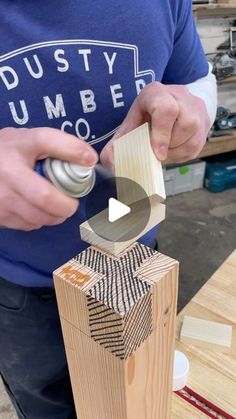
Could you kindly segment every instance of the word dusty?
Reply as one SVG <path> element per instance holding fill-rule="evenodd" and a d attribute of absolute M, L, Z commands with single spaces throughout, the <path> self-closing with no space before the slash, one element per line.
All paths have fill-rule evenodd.
<path fill-rule="evenodd" d="M 24 85 L 28 84 L 33 87 L 32 82 L 37 83 L 43 83 L 40 88 L 43 94 L 48 89 L 48 85 L 51 85 L 51 78 L 55 79 L 55 72 L 67 74 L 71 77 L 71 84 L 73 87 L 71 94 L 79 116 L 76 129 L 77 135 L 85 139 L 89 139 L 89 129 L 87 121 L 82 117 L 86 114 L 95 113 L 98 109 L 102 110 L 103 104 L 98 102 L 97 98 L 104 96 L 109 107 L 114 109 L 124 107 L 126 103 L 125 93 L 121 82 L 115 79 L 114 73 L 118 64 L 118 52 L 101 51 L 98 53 L 100 70 L 106 75 L 106 84 L 98 82 L 94 88 L 94 75 L 97 71 L 94 62 L 92 49 L 86 48 L 74 51 L 73 62 L 69 60 L 64 49 L 58 49 L 50 52 L 49 57 L 39 53 L 28 56 L 14 58 L 14 62 L 10 59 L 0 67 L 0 92 L 3 101 L 5 92 L 7 109 L 4 109 L 17 125 L 24 126 L 33 118 L 32 99 Z M 57 119 L 63 119 L 61 127 L 64 130 L 66 126 L 71 126 L 71 121 L 66 119 L 72 110 L 68 108 L 68 101 L 63 90 L 63 92 L 57 89 L 54 94 L 45 94 L 40 97 L 35 97 L 40 105 L 41 102 L 42 111 L 48 120 Z M 136 78 L 133 73 L 130 83 L 134 85 L 134 92 L 139 93 L 146 83 L 143 78 Z M 83 124 L 84 136 L 79 128 L 79 124 Z M 8 96 L 6 92 L 9 92 L 9 96 L 12 100 L 7 100 Z"/>

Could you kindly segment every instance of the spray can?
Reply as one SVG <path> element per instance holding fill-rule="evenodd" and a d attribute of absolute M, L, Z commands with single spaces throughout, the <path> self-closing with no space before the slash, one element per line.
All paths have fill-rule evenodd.
<path fill-rule="evenodd" d="M 87 167 L 61 160 L 52 158 L 45 158 L 47 159 L 37 161 L 35 168 L 36 172 L 51 181 L 58 189 L 62 191 L 69 196 L 76 198 L 80 198 L 88 194 L 92 189 L 94 187 L 96 176 L 94 167 Z"/>

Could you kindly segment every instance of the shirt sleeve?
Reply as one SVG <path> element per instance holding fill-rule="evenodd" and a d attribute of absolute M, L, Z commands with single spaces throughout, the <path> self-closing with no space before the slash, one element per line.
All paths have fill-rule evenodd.
<path fill-rule="evenodd" d="M 208 63 L 203 50 L 197 31 L 194 17 L 192 11 L 192 0 L 180 0 L 177 16 L 173 50 L 163 76 L 162 82 L 166 84 L 186 84 L 191 83 L 200 78 L 205 77 L 208 73 Z"/>

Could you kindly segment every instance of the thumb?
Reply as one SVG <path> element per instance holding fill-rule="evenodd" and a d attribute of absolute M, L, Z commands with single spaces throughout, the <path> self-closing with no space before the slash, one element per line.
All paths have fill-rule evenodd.
<path fill-rule="evenodd" d="M 142 113 L 136 101 L 134 101 L 127 115 L 112 138 L 103 149 L 101 153 L 100 158 L 102 165 L 111 169 L 114 165 L 114 157 L 113 142 L 136 128 L 141 125 L 145 122 L 148 122 L 144 118 Z"/>

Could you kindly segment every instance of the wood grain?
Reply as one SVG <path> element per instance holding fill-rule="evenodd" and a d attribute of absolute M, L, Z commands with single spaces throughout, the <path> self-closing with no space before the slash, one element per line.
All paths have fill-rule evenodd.
<path fill-rule="evenodd" d="M 119 182 L 119 178 L 127 178 L 137 183 L 146 193 L 148 197 L 156 196 L 158 201 L 160 202 L 166 199 L 165 189 L 161 162 L 157 160 L 151 147 L 149 123 L 146 123 L 120 138 L 114 141 L 114 153 L 115 175 L 118 179 L 116 184 L 117 188 L 117 196 L 120 201 L 129 205 L 142 199 L 142 195 L 139 195 L 141 189 L 126 190 L 124 182 Z"/>
<path fill-rule="evenodd" d="M 180 335 L 180 341 L 189 344 L 200 346 L 211 349 L 220 350 L 230 350 L 231 346 L 232 336 L 232 326 L 220 323 L 194 317 L 190 316 L 184 316 L 183 323 Z"/>
<path fill-rule="evenodd" d="M 169 419 L 171 410 L 176 309 L 177 301 L 178 263 L 172 259 L 134 241 L 163 220 L 165 216 L 165 207 L 161 202 L 165 197 L 164 183 L 161 164 L 156 160 L 150 144 L 149 124 L 145 124 L 115 142 L 114 149 L 118 199 L 131 207 L 131 213 L 117 221 L 115 226 L 108 222 L 108 210 L 104 211 L 94 217 L 95 227 L 86 222 L 80 226 L 81 238 L 93 245 L 54 272 L 54 280 L 70 374 L 78 419 Z M 143 193 L 140 194 L 140 185 L 145 192 L 145 198 L 149 203 L 150 215 L 137 233 L 137 226 L 146 216 L 147 207 L 143 205 Z M 120 180 L 121 177 L 134 181 L 134 187 L 128 190 Z M 126 238 L 128 231 L 131 238 Z"/>
<path fill-rule="evenodd" d="M 175 336 L 175 324 L 177 297 L 178 263 L 172 259 L 136 242 L 118 257 L 112 256 L 92 246 L 54 272 L 54 279 L 62 327 L 78 418 L 83 419 L 150 419 L 163 418 L 168 419 L 170 415 L 172 390 L 173 359 Z"/>
<path fill-rule="evenodd" d="M 226 135 L 221 137 L 217 137 L 215 141 L 212 137 L 209 142 L 208 140 L 198 157 L 200 158 L 224 153 L 236 150 L 236 136 L 235 134 L 233 135 Z M 176 163 L 170 159 L 165 160 L 165 165 L 168 165 Z"/>
<path fill-rule="evenodd" d="M 95 246 L 113 255 L 117 256 L 130 246 L 137 240 L 158 224 L 165 219 L 166 206 L 151 198 L 151 211 L 149 220 L 143 229 L 137 234 L 137 226 L 145 215 L 144 213 L 145 209 L 140 202 L 136 203 L 130 205 L 132 209 L 131 213 L 116 221 L 115 229 L 113 223 L 108 223 L 108 211 L 107 209 L 98 214 L 93 217 L 93 227 L 96 223 L 97 228 L 91 228 L 91 219 L 85 222 L 80 225 L 80 232 L 82 240 Z M 123 236 L 127 237 L 127 231 L 131 238 L 128 240 L 123 240 Z M 102 235 L 97 233 L 97 229 L 99 232 L 103 231 Z"/>
<path fill-rule="evenodd" d="M 119 220 L 115 224 L 108 222 L 108 209 L 106 209 L 80 225 L 80 232 L 82 240 L 116 256 L 123 251 L 158 224 L 165 219 L 165 206 L 161 203 L 165 198 L 165 191 L 162 167 L 161 163 L 157 160 L 151 147 L 150 138 L 149 125 L 146 123 L 122 137 L 114 141 L 114 152 L 117 198 L 123 203 L 131 207 L 131 212 L 127 215 Z M 128 188 L 124 179 L 128 179 L 133 181 L 133 186 Z M 150 207 L 150 216 L 147 218 L 147 207 Z M 138 225 L 141 225 L 141 229 L 137 229 Z M 142 226 L 143 220 L 147 221 Z"/>
<path fill-rule="evenodd" d="M 207 416 L 203 413 L 195 408 L 190 404 L 183 400 L 178 396 L 174 393 L 172 397 L 173 398 L 172 405 L 172 411 L 171 418 L 174 419 L 207 419 Z"/>
<path fill-rule="evenodd" d="M 214 404 L 218 406 L 226 412 L 236 418 L 236 404 L 235 400 L 236 382 L 236 281 L 236 249 L 223 264 L 194 297 L 178 316 L 177 323 L 177 335 L 176 348 L 186 354 L 190 362 L 190 374 L 188 386 Z M 179 342 L 179 336 L 184 316 L 187 315 L 197 317 L 208 320 L 232 325 L 233 329 L 232 345 L 230 353 L 223 353 L 220 351 L 198 347 Z M 186 411 L 189 407 L 187 403 L 179 400 L 178 396 L 173 395 L 172 414 L 172 418 L 184 417 Z M 204 417 L 199 412 L 200 418 Z"/>

